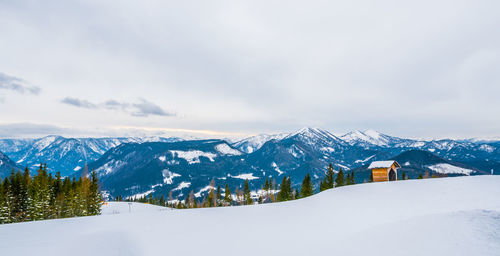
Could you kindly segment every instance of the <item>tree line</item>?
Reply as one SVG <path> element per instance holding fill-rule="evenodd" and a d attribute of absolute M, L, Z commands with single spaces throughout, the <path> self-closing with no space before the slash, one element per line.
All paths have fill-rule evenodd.
<path fill-rule="evenodd" d="M 37 171 L 36 175 L 31 175 L 30 171 L 28 167 L 22 172 L 12 170 L 10 176 L 0 180 L 0 224 L 18 222 L 71 217 L 97 215 L 101 212 L 102 199 L 99 189 L 97 176 L 95 172 L 77 179 L 67 177 L 63 179 L 59 172 L 54 177 L 48 173 L 46 164 L 41 164 Z"/>
<path fill-rule="evenodd" d="M 214 179 L 210 182 L 208 195 L 198 200 L 193 190 L 183 199 L 173 199 L 171 190 L 167 199 L 163 195 L 155 196 L 151 194 L 136 198 L 131 198 L 123 199 L 122 195 L 116 198 L 117 201 L 123 201 L 147 203 L 157 205 L 181 209 L 192 208 L 218 207 L 240 205 L 247 205 L 288 201 L 307 197 L 313 195 L 316 191 L 310 175 L 307 172 L 301 184 L 294 188 L 292 184 L 290 176 L 284 176 L 279 186 L 274 178 L 267 177 L 264 183 L 261 187 L 260 191 L 252 196 L 248 179 L 245 180 L 242 190 L 238 187 L 232 192 L 228 184 L 226 184 L 224 189 L 216 185 Z M 348 172 L 346 175 L 340 167 L 335 176 L 332 163 L 327 168 L 325 176 L 320 182 L 318 188 L 320 192 L 332 188 L 355 184 L 354 172 Z"/>

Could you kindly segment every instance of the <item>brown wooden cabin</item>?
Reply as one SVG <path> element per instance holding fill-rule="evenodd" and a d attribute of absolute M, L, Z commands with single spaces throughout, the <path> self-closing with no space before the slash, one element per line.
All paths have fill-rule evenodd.
<path fill-rule="evenodd" d="M 375 182 L 389 181 L 393 181 L 397 180 L 397 169 L 401 167 L 399 163 L 396 161 L 392 160 L 388 160 L 386 161 L 376 161 L 372 162 L 368 168 L 372 170 L 373 180 Z"/>

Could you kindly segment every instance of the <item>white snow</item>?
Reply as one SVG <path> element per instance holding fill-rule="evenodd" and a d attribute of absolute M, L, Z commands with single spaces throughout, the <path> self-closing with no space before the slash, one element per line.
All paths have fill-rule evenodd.
<path fill-rule="evenodd" d="M 225 155 L 242 155 L 242 152 L 239 151 L 230 147 L 230 146 L 224 143 L 223 143 L 215 146 L 215 148 L 220 154 Z"/>
<path fill-rule="evenodd" d="M 272 166 L 277 173 L 278 171 L 278 176 L 284 173 L 282 172 L 284 171 L 281 171 L 277 164 L 274 162 L 272 162 Z M 265 176 L 265 173 L 264 174 Z"/>
<path fill-rule="evenodd" d="M 362 163 L 366 162 L 375 156 L 376 155 L 371 155 L 373 156 L 370 156 L 366 158 L 363 160 L 356 160 L 355 163 Z"/>
<path fill-rule="evenodd" d="M 233 146 L 247 153 L 251 153 L 259 149 L 267 142 L 274 139 L 276 140 L 280 140 L 289 135 L 284 133 L 283 134 L 279 134 L 271 135 L 263 134 L 255 136 L 253 136 L 237 142 L 233 144 Z"/>
<path fill-rule="evenodd" d="M 102 206 L 102 210 L 101 214 L 104 215 L 120 214 L 139 213 L 149 213 L 159 211 L 172 210 L 169 208 L 162 207 L 149 204 L 138 203 L 132 202 L 129 208 L 129 203 L 125 202 L 107 202 Z"/>
<path fill-rule="evenodd" d="M 174 189 L 172 190 L 174 191 L 181 190 L 185 188 L 187 188 L 191 186 L 191 182 L 182 182 Z"/>
<path fill-rule="evenodd" d="M 475 171 L 469 169 L 463 168 L 448 164 L 444 163 L 440 163 L 442 164 L 438 164 L 427 166 L 430 169 L 438 173 L 447 174 L 462 174 L 469 175 Z"/>
<path fill-rule="evenodd" d="M 186 151 L 174 150 L 169 151 L 174 155 L 175 155 L 179 158 L 185 159 L 189 164 L 200 163 L 200 157 L 205 157 L 209 159 L 209 160 L 213 162 L 215 157 L 217 157 L 217 155 L 213 153 L 196 150 Z"/>
<path fill-rule="evenodd" d="M 246 174 L 242 174 L 235 176 L 227 175 L 233 178 L 241 179 L 245 180 L 246 179 L 250 180 L 259 179 L 259 177 L 257 177 L 253 176 L 253 173 L 250 173 Z"/>
<path fill-rule="evenodd" d="M 166 160 L 166 156 L 161 156 L 157 158 L 159 159 L 159 160 L 163 162 L 167 161 Z"/>
<path fill-rule="evenodd" d="M 324 147 L 320 148 L 320 150 L 326 152 L 330 153 L 335 152 L 335 149 L 331 147 Z"/>
<path fill-rule="evenodd" d="M 243 256 L 266 255 L 329 255 L 333 250 L 335 255 L 406 256 L 429 255 L 465 255 L 498 256 L 500 250 L 500 177 L 490 175 L 374 183 L 349 186 L 328 190 L 308 198 L 281 203 L 237 207 L 172 210 L 150 205 L 132 204 L 132 213 L 128 213 L 128 203 L 111 203 L 103 207 L 103 215 L 99 216 L 0 225 L 0 246 L 3 255 L 67 255 L 70 251 L 73 256 L 88 255 L 180 255 L 238 255 Z M 217 250 L 206 249 L 221 243 L 221 239 L 229 235 L 231 239 Z"/>
<path fill-rule="evenodd" d="M 176 173 L 174 173 L 168 170 L 169 169 L 165 169 L 162 171 L 163 179 L 165 184 L 172 184 L 175 177 L 181 177 L 181 175 Z"/>
<path fill-rule="evenodd" d="M 494 152 L 494 148 L 492 146 L 485 144 L 482 145 L 478 148 L 489 153 L 493 153 Z"/>
<path fill-rule="evenodd" d="M 368 169 L 381 168 L 390 168 L 395 161 L 393 160 L 388 160 L 386 161 L 375 161 L 373 162 L 369 165 Z"/>
<path fill-rule="evenodd" d="M 389 142 L 388 138 L 385 137 L 380 133 L 376 131 L 372 130 L 367 130 L 363 132 L 357 130 L 348 133 L 340 137 L 343 140 L 351 144 L 352 145 L 356 143 L 357 142 L 362 142 L 371 144 L 379 146 L 387 146 Z"/>
<path fill-rule="evenodd" d="M 76 171 L 80 170 L 82 167 L 81 166 L 77 166 L 72 170 Z"/>
<path fill-rule="evenodd" d="M 336 164 L 337 166 L 343 168 L 345 170 L 349 170 L 351 169 L 347 166 L 340 164 Z"/>
<path fill-rule="evenodd" d="M 201 195 L 203 192 L 210 191 L 212 189 L 214 189 L 215 191 L 216 188 L 210 185 L 208 185 L 206 186 L 196 193 L 194 194 L 196 198 L 197 197 L 201 197 Z"/>

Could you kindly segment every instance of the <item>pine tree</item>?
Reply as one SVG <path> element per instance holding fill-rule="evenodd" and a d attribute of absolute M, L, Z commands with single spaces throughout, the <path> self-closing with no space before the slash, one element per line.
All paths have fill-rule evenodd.
<path fill-rule="evenodd" d="M 421 173 L 418 175 L 418 179 L 423 179 L 423 177 Z"/>
<path fill-rule="evenodd" d="M 307 197 L 313 195 L 314 191 L 313 185 L 309 173 L 307 173 L 304 178 L 302 184 L 301 189 L 301 193 L 300 193 L 302 198 Z"/>
<path fill-rule="evenodd" d="M 326 189 L 330 189 L 334 187 L 334 175 L 333 166 L 334 165 L 330 164 L 329 165 L 324 182 L 324 185 Z"/>
<path fill-rule="evenodd" d="M 90 176 L 91 176 L 89 187 L 88 200 L 88 215 L 97 215 L 101 213 L 101 208 L 102 196 L 100 192 L 99 191 L 98 179 L 97 175 L 95 171 L 92 171 Z"/>
<path fill-rule="evenodd" d="M 407 179 L 406 174 L 405 172 L 402 172 L 402 178 L 400 179 L 405 180 Z"/>
<path fill-rule="evenodd" d="M 246 205 L 250 205 L 253 204 L 253 201 L 251 197 L 251 192 L 249 186 L 249 182 L 247 178 L 244 183 L 244 191 L 243 189 L 245 203 Z"/>
<path fill-rule="evenodd" d="M 225 189 L 225 193 L 224 200 L 226 203 L 226 204 L 230 206 L 232 204 L 232 200 L 231 191 L 228 184 L 226 182 Z"/>
<path fill-rule="evenodd" d="M 207 198 L 207 207 L 211 207 L 214 206 L 215 202 L 215 196 L 213 188 L 212 190 L 211 188 Z"/>
<path fill-rule="evenodd" d="M 369 181 L 370 183 L 374 181 L 373 178 L 373 174 L 374 173 L 370 172 Z"/>
<path fill-rule="evenodd" d="M 221 188 L 219 185 L 217 188 L 216 199 L 216 203 L 218 207 L 220 205 L 223 198 L 222 197 Z"/>
<path fill-rule="evenodd" d="M 277 195 L 277 200 L 279 201 L 283 201 L 292 200 L 293 198 L 292 190 L 291 185 L 291 178 L 289 177 L 284 176 L 282 182 L 280 186 L 280 190 Z"/>
<path fill-rule="evenodd" d="M 349 185 L 353 185 L 355 184 L 354 171 L 351 171 L 349 177 Z"/>
<path fill-rule="evenodd" d="M 335 180 L 336 185 L 334 186 L 338 187 L 343 186 L 346 184 L 343 171 L 342 168 L 339 168 L 339 171 Z"/>

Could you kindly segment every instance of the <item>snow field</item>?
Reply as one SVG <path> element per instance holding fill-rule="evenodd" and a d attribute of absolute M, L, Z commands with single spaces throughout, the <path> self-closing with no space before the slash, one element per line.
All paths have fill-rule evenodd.
<path fill-rule="evenodd" d="M 500 255 L 500 176 L 472 176 L 365 184 L 342 187 L 326 191 L 305 199 L 281 203 L 235 207 L 179 210 L 169 210 L 151 205 L 133 204 L 132 213 L 128 213 L 128 203 L 111 203 L 102 209 L 104 214 L 100 216 L 0 225 L 0 247 L 6 255 L 131 255 L 324 255 Z"/>

